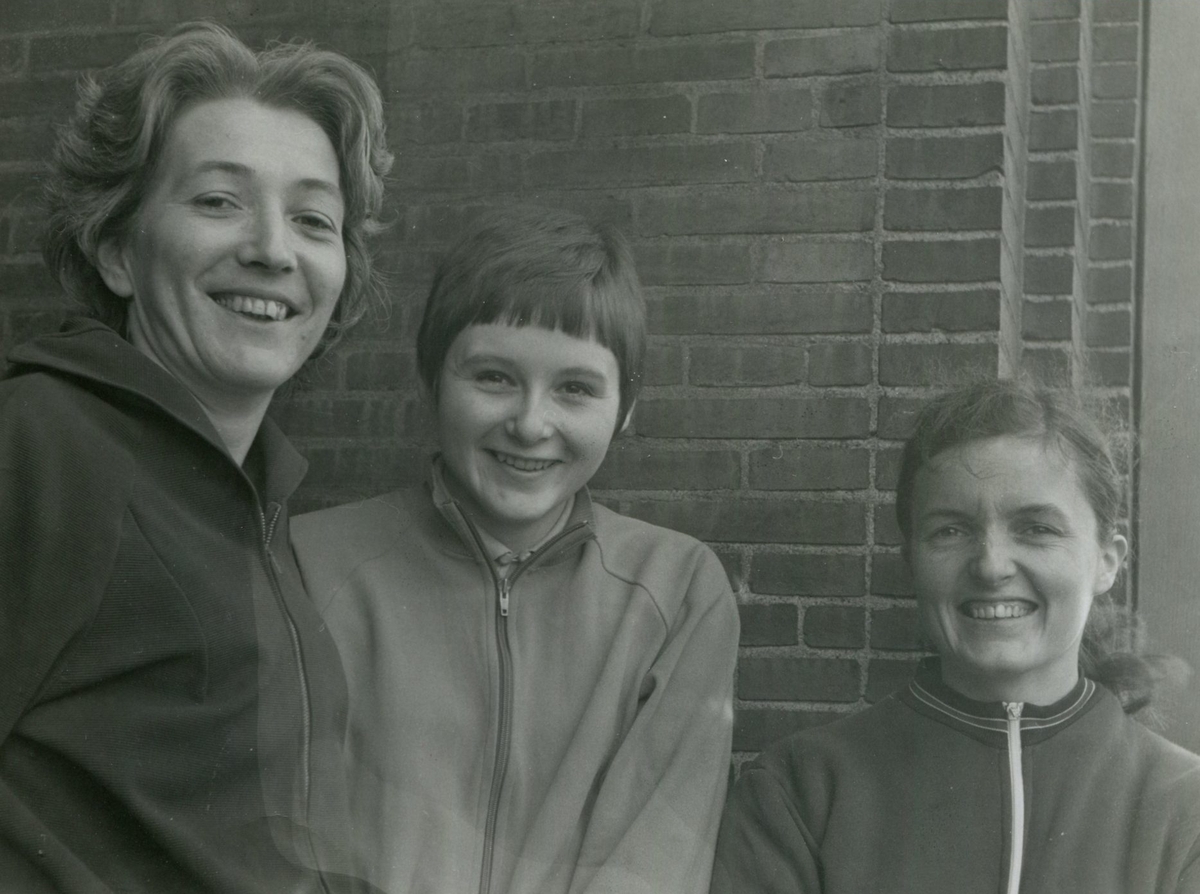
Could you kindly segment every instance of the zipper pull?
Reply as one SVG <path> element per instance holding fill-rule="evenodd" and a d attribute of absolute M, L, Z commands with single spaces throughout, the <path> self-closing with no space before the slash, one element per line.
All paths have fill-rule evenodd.
<path fill-rule="evenodd" d="M 1019 720 L 1022 714 L 1023 706 L 1023 702 L 1013 702 L 1011 703 L 1003 703 L 1009 720 Z"/>
<path fill-rule="evenodd" d="M 500 579 L 500 591 L 499 595 L 500 603 L 500 613 L 501 617 L 507 617 L 509 613 L 509 600 L 511 585 L 508 577 L 504 577 Z"/>

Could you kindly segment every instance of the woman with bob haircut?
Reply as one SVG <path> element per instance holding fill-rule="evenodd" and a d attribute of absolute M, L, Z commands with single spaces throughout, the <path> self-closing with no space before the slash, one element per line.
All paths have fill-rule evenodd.
<path fill-rule="evenodd" d="M 417 365 L 434 420 L 438 451 L 425 484 L 296 519 L 295 542 L 304 579 L 344 658 L 350 691 L 352 837 L 360 847 L 352 872 L 388 892 L 600 892 L 688 894 L 706 889 L 728 769 L 738 617 L 726 573 L 710 549 L 689 537 L 620 515 L 592 501 L 587 488 L 614 436 L 627 425 L 638 393 L 646 341 L 644 304 L 628 249 L 616 233 L 563 210 L 522 207 L 490 211 L 475 221 L 438 266 L 418 336 Z"/>
<path fill-rule="evenodd" d="M 895 507 L 922 625 L 937 657 L 923 660 L 910 686 L 860 713 L 776 743 L 741 771 L 721 825 L 713 892 L 920 892 L 924 894 L 1096 894 L 1195 894 L 1200 891 L 1200 758 L 1160 737 L 1129 714 L 1149 705 L 1165 664 L 1139 655 L 1130 645 L 1128 620 L 1107 595 L 1126 557 L 1127 539 L 1120 533 L 1121 477 L 1105 437 L 1071 391 L 1040 388 L 1023 381 L 991 381 L 957 389 L 933 400 L 921 411 L 903 453 Z"/>
<path fill-rule="evenodd" d="M 47 186 L 50 216 L 44 251 L 47 264 L 88 315 L 13 350 L 0 389 L 0 792 L 0 888 L 23 892 L 299 892 L 332 890 L 315 863 L 314 849 L 336 850 L 336 842 L 317 841 L 310 827 L 335 828 L 346 807 L 316 794 L 316 779 L 341 768 L 347 692 L 336 649 L 304 591 L 289 540 L 287 504 L 307 465 L 265 414 L 273 393 L 359 317 L 376 292 L 366 240 L 376 228 L 388 166 L 380 93 L 369 74 L 341 55 L 294 42 L 254 53 L 222 26 L 187 24 L 81 83 L 74 115 L 60 133 Z"/>

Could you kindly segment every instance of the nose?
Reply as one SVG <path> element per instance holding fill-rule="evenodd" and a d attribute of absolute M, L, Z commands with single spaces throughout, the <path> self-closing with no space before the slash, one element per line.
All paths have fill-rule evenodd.
<path fill-rule="evenodd" d="M 553 429 L 552 410 L 547 404 L 548 398 L 532 393 L 525 393 L 520 401 L 516 403 L 506 421 L 506 432 L 521 444 L 534 444 L 549 437 Z"/>
<path fill-rule="evenodd" d="M 294 248 L 291 241 L 287 218 L 279 210 L 261 208 L 249 217 L 242 240 L 238 248 L 238 259 L 243 265 L 275 271 L 286 272 L 295 268 L 296 260 Z"/>
<path fill-rule="evenodd" d="M 986 583 L 998 583 L 1006 580 L 1015 573 L 1015 566 L 1010 544 L 1007 538 L 1001 535 L 989 533 L 980 536 L 976 544 L 976 548 L 971 564 L 972 572 L 977 579 Z"/>

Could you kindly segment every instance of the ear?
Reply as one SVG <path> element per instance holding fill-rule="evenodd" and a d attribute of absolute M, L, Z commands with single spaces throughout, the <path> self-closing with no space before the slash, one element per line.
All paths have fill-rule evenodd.
<path fill-rule="evenodd" d="M 116 237 L 110 236 L 102 239 L 98 246 L 97 257 L 97 267 L 102 279 L 110 290 L 120 297 L 133 298 L 133 277 L 122 245 Z"/>
<path fill-rule="evenodd" d="M 637 402 L 636 398 L 631 404 L 623 419 L 616 430 L 616 434 L 624 433 L 628 428 L 631 423 L 633 415 Z"/>
<path fill-rule="evenodd" d="M 1098 596 L 1106 592 L 1112 587 L 1121 568 L 1128 554 L 1129 547 L 1127 539 L 1122 535 L 1116 532 L 1111 538 L 1109 542 L 1102 546 L 1099 565 L 1094 590 L 1094 595 Z"/>

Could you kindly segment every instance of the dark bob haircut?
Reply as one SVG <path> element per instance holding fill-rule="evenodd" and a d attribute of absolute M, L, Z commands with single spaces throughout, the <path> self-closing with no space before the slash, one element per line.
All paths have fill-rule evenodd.
<path fill-rule="evenodd" d="M 941 452 L 973 441 L 1008 436 L 1037 439 L 1062 451 L 1077 475 L 1080 486 L 1096 518 L 1099 539 L 1106 541 L 1118 532 L 1123 506 L 1123 476 L 1113 454 L 1113 438 L 1072 388 L 1044 387 L 1028 380 L 984 380 L 953 389 L 929 401 L 917 414 L 912 434 L 904 445 L 896 495 L 896 516 L 907 556 L 912 535 L 915 492 L 919 472 Z M 1084 632 L 1079 661 L 1085 674 L 1115 692 L 1126 711 L 1132 713 L 1150 704 L 1158 680 L 1176 673 L 1171 661 L 1139 654 L 1135 618 L 1108 593 L 1095 598 Z"/>
<path fill-rule="evenodd" d="M 369 304 L 382 297 L 366 239 L 378 230 L 384 178 L 393 162 L 385 141 L 381 96 L 372 76 L 346 57 L 302 43 L 276 44 L 256 54 L 223 26 L 205 22 L 182 25 L 166 36 L 153 40 L 126 60 L 81 81 L 73 117 L 60 131 L 46 188 L 49 218 L 42 254 L 68 294 L 83 305 L 90 315 L 123 332 L 127 301 L 109 290 L 97 270 L 98 248 L 105 239 L 122 239 L 128 232 L 155 173 L 166 136 L 181 113 L 197 103 L 222 99 L 251 99 L 268 106 L 300 112 L 315 121 L 327 135 L 337 155 L 345 210 L 343 238 L 347 261 L 346 285 L 316 353 L 324 351 L 362 316 Z"/>
<path fill-rule="evenodd" d="M 418 334 L 417 361 L 421 381 L 435 400 L 443 362 L 455 338 L 470 325 L 496 323 L 537 326 L 596 341 L 610 350 L 617 360 L 620 377 L 620 401 L 616 428 L 621 428 L 640 390 L 646 343 L 645 304 L 630 252 L 623 238 L 612 228 L 593 225 L 581 216 L 568 211 L 532 206 L 512 206 L 482 213 L 468 227 L 437 268 Z"/>

